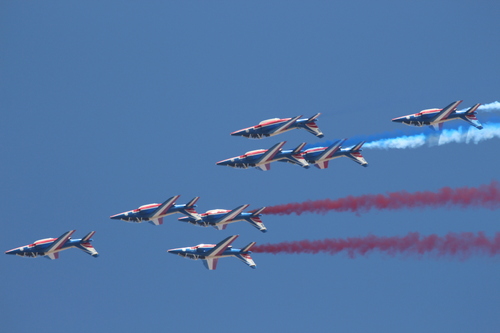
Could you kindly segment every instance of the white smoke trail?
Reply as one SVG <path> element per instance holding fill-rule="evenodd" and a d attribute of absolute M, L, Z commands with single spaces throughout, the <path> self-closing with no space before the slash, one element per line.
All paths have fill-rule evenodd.
<path fill-rule="evenodd" d="M 479 106 L 478 111 L 492 112 L 493 111 L 500 110 L 500 102 L 496 101 L 495 102 Z"/>
<path fill-rule="evenodd" d="M 463 129 L 461 126 L 457 129 L 444 130 L 440 133 L 432 134 L 421 134 L 410 136 L 403 136 L 395 138 L 385 139 L 378 140 L 366 143 L 364 146 L 365 149 L 396 149 L 419 148 L 427 143 L 435 145 L 443 145 L 451 143 L 472 143 L 477 144 L 483 141 L 495 138 L 500 138 L 500 123 L 485 123 L 482 130 L 478 130 L 474 128 Z"/>

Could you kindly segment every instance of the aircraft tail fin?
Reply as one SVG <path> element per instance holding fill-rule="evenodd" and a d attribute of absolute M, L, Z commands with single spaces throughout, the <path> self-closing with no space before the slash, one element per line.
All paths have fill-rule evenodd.
<path fill-rule="evenodd" d="M 92 231 L 84 237 L 82 238 L 81 243 L 90 242 L 91 240 L 91 239 L 95 233 L 95 231 Z"/>
<path fill-rule="evenodd" d="M 367 167 L 368 163 L 364 158 L 360 152 L 362 147 L 365 142 L 364 140 L 353 147 L 347 152 L 346 156 L 355 162 L 363 166 L 363 167 Z"/>
<path fill-rule="evenodd" d="M 262 212 L 263 211 L 264 211 L 266 207 L 263 207 L 253 212 L 251 216 L 253 217 L 255 216 L 259 216 Z"/>
<path fill-rule="evenodd" d="M 467 110 L 463 116 L 461 116 L 461 118 L 473 126 L 479 129 L 482 129 L 483 127 L 481 123 L 478 120 L 476 116 L 477 112 L 476 111 L 481 104 L 479 103 L 477 104 L 476 104 Z"/>
<path fill-rule="evenodd" d="M 303 148 L 303 147 L 308 143 L 304 142 L 300 144 L 292 151 L 292 154 L 299 154 Z"/>
<path fill-rule="evenodd" d="M 240 252 L 246 252 L 250 251 L 250 250 L 256 243 L 257 242 L 252 242 L 250 243 L 246 246 L 243 248 L 242 248 Z"/>

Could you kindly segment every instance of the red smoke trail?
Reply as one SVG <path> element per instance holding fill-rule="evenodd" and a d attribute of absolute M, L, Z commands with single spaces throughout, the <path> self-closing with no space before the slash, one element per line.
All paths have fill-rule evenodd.
<path fill-rule="evenodd" d="M 294 213 L 299 215 L 305 212 L 324 214 L 330 211 L 343 212 L 349 211 L 358 213 L 362 212 L 366 212 L 372 209 L 387 210 L 392 210 L 405 208 L 444 207 L 459 207 L 463 208 L 478 207 L 493 209 L 500 209 L 500 187 L 498 182 L 493 181 L 488 185 L 482 185 L 476 188 L 472 187 L 463 187 L 453 189 L 449 187 L 444 187 L 435 192 L 428 191 L 409 193 L 405 191 L 394 192 L 385 194 L 354 196 L 350 196 L 334 200 L 328 199 L 287 204 L 272 206 L 265 209 L 264 214 L 287 215 Z"/>
<path fill-rule="evenodd" d="M 485 254 L 491 256 L 500 254 L 500 233 L 496 233 L 494 238 L 487 238 L 482 231 L 476 235 L 470 232 L 462 233 L 450 233 L 442 237 L 436 235 L 422 236 L 418 233 L 414 232 L 402 237 L 397 236 L 391 237 L 380 237 L 372 235 L 363 238 L 329 239 L 312 241 L 306 240 L 289 242 L 285 242 L 274 244 L 266 244 L 255 246 L 252 251 L 258 253 L 265 253 L 278 254 L 282 253 L 291 254 L 309 253 L 311 254 L 324 253 L 333 255 L 346 250 L 349 257 L 353 258 L 357 255 L 366 255 L 368 252 L 376 250 L 392 255 L 401 254 L 411 254 L 422 255 L 426 253 L 431 253 L 441 256 L 449 255 L 453 256 L 457 255 L 464 259 L 472 254 Z"/>

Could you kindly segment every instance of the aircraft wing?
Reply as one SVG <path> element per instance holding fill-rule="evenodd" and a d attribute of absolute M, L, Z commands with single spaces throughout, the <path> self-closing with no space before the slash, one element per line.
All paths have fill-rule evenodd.
<path fill-rule="evenodd" d="M 463 101 L 461 100 L 454 102 L 449 105 L 441 110 L 435 117 L 430 120 L 431 123 L 436 122 L 440 122 L 448 118 L 449 115 L 456 110 L 456 107 Z"/>
<path fill-rule="evenodd" d="M 302 115 L 295 117 L 284 123 L 282 125 L 275 129 L 269 132 L 269 134 L 271 134 L 278 133 L 287 129 L 299 119 Z"/>
<path fill-rule="evenodd" d="M 66 243 L 76 230 L 70 230 L 62 235 L 53 242 L 52 245 L 45 250 L 46 253 L 53 252 L 58 250 Z M 52 259 L 57 259 L 57 256 L 54 256 L 56 257 Z"/>
<path fill-rule="evenodd" d="M 287 141 L 283 141 L 278 143 L 269 149 L 268 148 L 267 152 L 262 155 L 256 162 L 257 165 L 262 164 L 266 164 L 270 162 L 280 150 L 286 142 Z"/>
<path fill-rule="evenodd" d="M 203 259 L 203 263 L 206 268 L 210 270 L 215 270 L 217 266 L 218 260 L 218 258 L 208 258 L 204 260 Z"/>
<path fill-rule="evenodd" d="M 239 237 L 239 235 L 234 235 L 226 238 L 217 244 L 216 245 L 213 249 L 208 252 L 207 251 L 206 258 L 209 259 L 215 259 L 209 257 L 214 257 L 222 254 L 231 244 L 235 239 Z"/>
<path fill-rule="evenodd" d="M 245 204 L 238 207 L 226 214 L 221 217 L 216 221 L 215 222 L 216 225 L 219 224 L 226 222 L 227 222 L 233 219 L 237 216 L 245 209 L 249 206 L 249 204 Z"/>
<path fill-rule="evenodd" d="M 153 219 L 157 219 L 158 217 L 162 217 L 166 215 L 167 215 L 168 210 L 174 205 L 176 201 L 180 196 L 179 194 L 168 199 L 157 208 L 152 214 L 150 218 Z"/>
<path fill-rule="evenodd" d="M 340 148 L 341 146 L 347 139 L 342 139 L 329 146 L 317 159 L 317 161 L 321 161 L 327 159 L 328 159 L 334 155 Z"/>

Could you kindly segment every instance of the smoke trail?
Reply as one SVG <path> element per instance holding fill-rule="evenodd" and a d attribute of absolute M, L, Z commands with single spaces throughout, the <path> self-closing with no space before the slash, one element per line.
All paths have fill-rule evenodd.
<path fill-rule="evenodd" d="M 442 188 L 435 192 L 427 191 L 409 193 L 405 191 L 394 192 L 385 194 L 354 196 L 350 196 L 334 200 L 330 199 L 311 201 L 311 200 L 300 203 L 292 203 L 267 207 L 263 213 L 267 215 L 284 215 L 308 213 L 325 214 L 330 211 L 341 212 L 351 212 L 358 213 L 367 212 L 373 209 L 382 210 L 390 210 L 420 208 L 432 207 L 433 208 L 450 208 L 454 207 L 465 208 L 481 208 L 496 209 L 500 208 L 500 183 L 493 181 L 488 185 L 482 185 L 476 188 L 472 187 L 463 187 L 453 189 L 449 187 Z"/>
<path fill-rule="evenodd" d="M 294 254 L 307 253 L 312 254 L 323 253 L 334 255 L 343 251 L 347 252 L 349 257 L 353 258 L 357 255 L 365 255 L 370 252 L 376 250 L 393 256 L 397 254 L 403 254 L 422 255 L 427 253 L 434 254 L 438 256 L 458 256 L 463 259 L 468 257 L 473 254 L 483 254 L 491 256 L 500 254 L 500 233 L 496 233 L 493 238 L 486 237 L 483 232 L 473 233 L 450 233 L 442 237 L 436 235 L 422 236 L 418 232 L 414 232 L 402 237 L 397 236 L 391 237 L 380 237 L 372 235 L 365 237 L 341 239 L 328 239 L 311 241 L 307 240 L 258 245 L 251 250 L 258 253 L 284 254 Z"/>
<path fill-rule="evenodd" d="M 477 143 L 495 138 L 500 138 L 500 123 L 485 123 L 482 130 L 478 130 L 474 128 L 466 128 L 460 127 L 457 129 L 445 129 L 439 134 L 428 133 L 409 136 L 404 136 L 393 138 L 383 139 L 366 143 L 362 148 L 369 149 L 396 149 L 417 148 L 429 143 L 434 143 L 440 146 L 451 143 Z"/>
<path fill-rule="evenodd" d="M 476 110 L 478 111 L 482 111 L 489 112 L 496 111 L 500 110 L 500 102 L 496 101 L 495 102 L 487 104 L 482 105 Z"/>
<path fill-rule="evenodd" d="M 482 133 L 475 133 L 472 127 L 464 127 L 460 125 L 460 121 L 448 123 L 446 125 L 447 129 L 442 132 L 439 142 L 435 142 L 438 136 L 436 132 L 427 126 L 422 128 L 412 127 L 409 126 L 395 131 L 379 133 L 368 135 L 359 135 L 350 138 L 345 146 L 354 145 L 362 141 L 368 142 L 362 147 L 365 149 L 395 149 L 418 148 L 427 143 L 441 145 L 451 143 L 478 143 L 482 141 L 492 139 L 500 136 L 500 118 L 493 116 L 488 116 L 489 123 L 485 123 Z M 496 101 L 491 103 L 482 105 L 476 110 L 485 112 L 500 111 L 500 102 Z M 304 149 L 308 149 L 316 147 L 324 147 L 333 144 L 336 140 L 319 143 L 314 143 L 306 145 Z"/>

